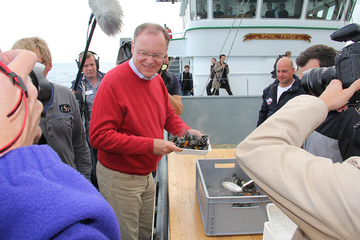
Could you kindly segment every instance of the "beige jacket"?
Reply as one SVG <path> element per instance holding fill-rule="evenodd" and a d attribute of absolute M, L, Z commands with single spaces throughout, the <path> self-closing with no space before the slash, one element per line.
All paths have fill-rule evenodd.
<path fill-rule="evenodd" d="M 216 73 L 213 80 L 212 87 L 212 88 L 219 89 L 221 85 L 220 83 L 219 85 L 217 78 L 221 77 L 222 75 L 223 70 L 224 68 L 218 60 L 215 64 L 214 69 L 215 73 Z M 229 73 L 229 68 L 228 66 L 225 70 L 228 75 Z M 229 80 L 228 77 L 227 80 Z"/>
<path fill-rule="evenodd" d="M 305 139 L 327 116 L 327 107 L 321 100 L 313 96 L 302 95 L 292 99 L 284 106 L 250 134 L 244 141 L 239 144 L 236 150 L 236 158 L 241 167 L 248 175 L 287 216 L 294 221 L 305 234 L 300 236 L 299 231 L 294 234 L 293 239 L 306 239 L 307 235 L 311 239 L 360 239 L 360 169 L 360 157 L 353 157 L 342 163 L 333 163 L 331 159 L 315 156 L 300 148 Z"/>

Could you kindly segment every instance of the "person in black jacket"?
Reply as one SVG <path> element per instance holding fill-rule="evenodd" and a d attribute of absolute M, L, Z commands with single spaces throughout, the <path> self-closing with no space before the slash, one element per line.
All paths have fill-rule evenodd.
<path fill-rule="evenodd" d="M 351 156 L 360 156 L 360 131 L 355 127 L 360 121 L 360 107 L 353 104 L 348 104 L 348 110 L 340 112 L 334 110 L 329 112 L 327 117 L 324 122 L 309 135 L 305 141 L 303 148 L 314 155 L 330 158 L 334 162 L 341 162 L 350 157 Z M 315 67 L 329 67 L 334 65 L 335 59 L 337 52 L 334 48 L 325 45 L 319 44 L 308 48 L 299 55 L 296 60 L 296 63 L 299 67 L 299 75 L 302 79 L 303 72 Z"/>
<path fill-rule="evenodd" d="M 178 77 L 173 73 L 168 70 L 169 66 L 169 59 L 168 54 L 167 52 L 163 62 L 163 63 L 158 73 L 163 79 L 166 87 L 168 91 L 169 99 L 171 105 L 174 109 L 176 114 L 179 116 L 182 114 L 183 106 L 180 93 L 180 83 Z"/>
<path fill-rule="evenodd" d="M 193 82 L 193 78 L 191 73 L 189 72 L 190 68 L 190 66 L 189 65 L 185 65 L 184 68 L 184 72 L 180 74 L 180 92 L 181 96 L 194 96 Z"/>
<path fill-rule="evenodd" d="M 261 108 L 259 112 L 259 118 L 257 124 L 258 127 L 261 124 L 274 113 L 284 105 L 288 101 L 292 98 L 301 94 L 305 94 L 305 90 L 301 86 L 301 82 L 299 78 L 294 74 L 295 70 L 292 60 L 286 57 L 279 60 L 277 66 L 277 78 L 274 82 L 264 89 L 262 97 L 263 101 Z"/>
<path fill-rule="evenodd" d="M 289 14 L 287 10 L 285 8 L 286 5 L 283 3 L 281 3 L 280 6 L 280 11 L 278 13 L 279 18 L 288 18 Z"/>
<path fill-rule="evenodd" d="M 272 8 L 272 4 L 273 3 L 269 2 L 267 4 L 267 11 L 265 13 L 265 18 L 278 18 L 278 14 L 277 11 L 276 11 Z"/>

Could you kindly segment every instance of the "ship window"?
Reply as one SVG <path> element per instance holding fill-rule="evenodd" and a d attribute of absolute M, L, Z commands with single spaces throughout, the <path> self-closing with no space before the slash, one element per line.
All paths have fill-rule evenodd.
<path fill-rule="evenodd" d="M 356 0 L 350 0 L 349 6 L 347 10 L 345 19 L 346 21 L 350 21 L 352 17 L 353 11 L 356 5 Z"/>
<path fill-rule="evenodd" d="M 313 19 L 332 20 L 340 20 L 343 14 L 345 5 L 346 5 L 346 0 L 309 0 L 309 2 L 307 10 L 307 19 Z M 348 14 L 351 16 L 352 13 Z"/>
<path fill-rule="evenodd" d="M 303 2 L 303 0 L 297 0 L 279 1 L 273 2 L 265 0 L 264 0 L 262 6 L 261 16 L 264 18 L 300 18 Z"/>
<path fill-rule="evenodd" d="M 257 2 L 256 0 L 251 0 L 244 2 L 243 2 L 239 0 L 213 0 L 213 7 L 212 14 L 213 18 L 219 19 L 230 18 L 255 18 L 256 14 L 256 10 Z"/>
<path fill-rule="evenodd" d="M 196 0 L 191 1 L 191 9 L 195 10 L 194 11 L 194 18 L 192 18 L 192 20 L 196 19 L 197 20 L 203 20 L 208 18 L 208 13 L 207 0 Z"/>

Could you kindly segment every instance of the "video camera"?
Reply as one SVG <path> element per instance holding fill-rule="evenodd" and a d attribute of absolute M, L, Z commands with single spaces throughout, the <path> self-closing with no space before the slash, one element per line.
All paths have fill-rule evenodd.
<path fill-rule="evenodd" d="M 353 23 L 343 27 L 331 34 L 331 39 L 340 42 L 345 42 L 350 40 L 355 42 L 347 46 L 346 46 L 339 51 L 335 58 L 335 65 L 331 67 L 312 68 L 312 69 L 305 71 L 301 83 L 306 93 L 318 96 L 323 92 L 328 84 L 334 79 L 338 79 L 343 83 L 343 88 L 347 88 L 355 81 L 360 78 L 360 24 Z M 349 101 L 354 102 L 360 99 L 360 91 L 356 91 Z"/>
<path fill-rule="evenodd" d="M 43 105 L 44 106 L 48 103 L 51 97 L 51 92 L 52 94 L 50 82 L 47 80 L 43 73 L 45 66 L 37 63 L 34 67 L 32 71 L 30 72 L 29 76 L 33 84 L 36 88 L 38 92 L 38 98 L 37 98 Z"/>

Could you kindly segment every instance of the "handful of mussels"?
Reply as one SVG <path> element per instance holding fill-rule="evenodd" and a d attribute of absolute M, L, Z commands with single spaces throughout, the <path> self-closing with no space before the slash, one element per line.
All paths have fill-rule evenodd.
<path fill-rule="evenodd" d="M 255 185 L 256 184 L 252 183 L 243 188 L 243 190 L 241 194 L 244 196 L 260 195 L 259 191 L 256 190 Z M 232 182 L 236 184 L 241 187 L 242 185 L 246 183 L 244 179 L 241 179 L 237 177 L 235 173 L 232 175 L 231 182 Z"/>
<path fill-rule="evenodd" d="M 203 150 L 207 150 L 208 148 L 208 137 L 207 135 L 203 135 L 200 139 L 197 135 L 193 135 L 187 132 L 186 133 L 183 137 L 179 137 L 175 136 L 169 140 L 174 143 L 177 147 L 182 148 L 188 149 Z"/>

